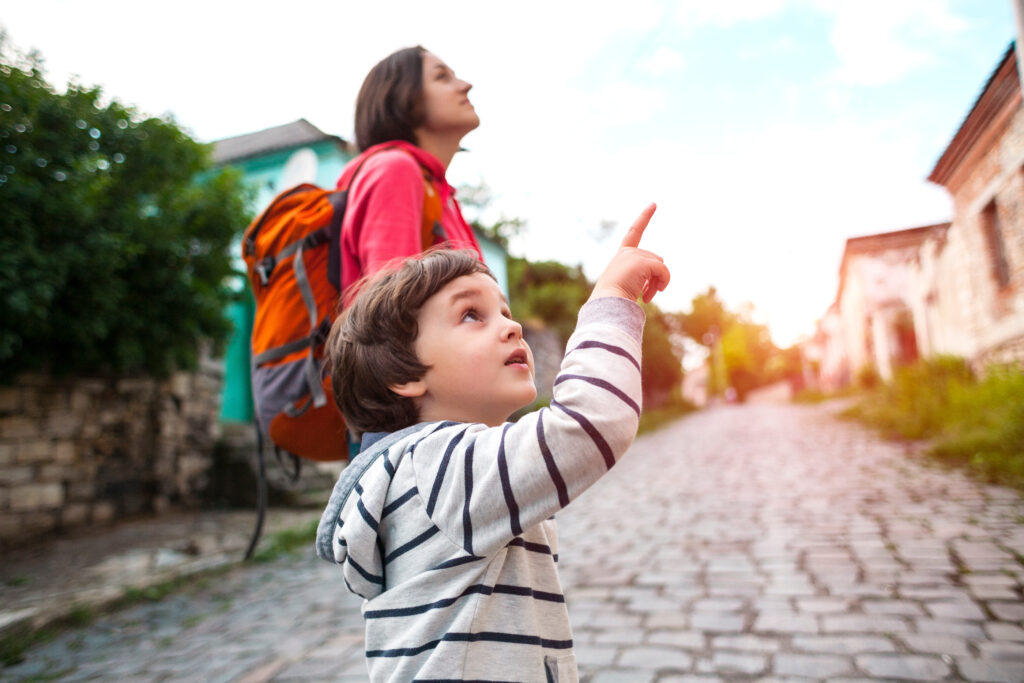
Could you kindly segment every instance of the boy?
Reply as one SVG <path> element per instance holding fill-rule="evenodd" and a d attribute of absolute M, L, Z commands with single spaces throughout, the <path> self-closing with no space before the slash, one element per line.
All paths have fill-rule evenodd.
<path fill-rule="evenodd" d="M 349 590 L 365 598 L 366 654 L 371 680 L 577 681 L 568 614 L 557 575 L 557 530 L 552 516 L 612 467 L 634 438 L 640 411 L 640 346 L 644 315 L 635 299 L 649 300 L 669 282 L 669 271 L 658 256 L 636 248 L 655 207 L 652 203 L 636 220 L 581 311 L 554 387 L 551 405 L 508 424 L 508 415 L 535 400 L 532 355 L 493 277 L 471 252 L 434 251 L 370 282 L 331 330 L 326 352 L 336 400 L 351 430 L 362 435 L 362 449 L 341 475 L 320 523 L 316 540 L 318 556 L 340 564 Z"/>

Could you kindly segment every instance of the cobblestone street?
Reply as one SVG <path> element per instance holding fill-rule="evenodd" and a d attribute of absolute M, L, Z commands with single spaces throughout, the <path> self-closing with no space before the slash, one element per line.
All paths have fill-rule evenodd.
<path fill-rule="evenodd" d="M 1024 681 L 1024 504 L 1014 491 L 976 484 L 960 474 L 931 466 L 899 444 L 884 442 L 862 428 L 832 419 L 829 406 L 760 405 L 717 408 L 699 413 L 638 439 L 622 463 L 560 515 L 560 563 L 582 680 L 591 683 L 706 680 L 929 680 Z M 204 580 L 155 603 L 140 604 L 62 634 L 28 652 L 25 662 L 0 672 L 2 681 L 26 678 L 222 681 L 366 680 L 359 601 L 346 591 L 338 570 L 310 555 L 245 567 Z"/>

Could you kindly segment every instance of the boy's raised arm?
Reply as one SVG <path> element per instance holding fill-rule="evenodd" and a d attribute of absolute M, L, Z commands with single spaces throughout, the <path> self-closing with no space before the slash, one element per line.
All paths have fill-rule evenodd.
<path fill-rule="evenodd" d="M 596 284 L 591 298 L 582 310 L 554 385 L 551 406 L 526 415 L 516 423 L 490 428 L 479 425 L 469 426 L 457 443 L 444 445 L 445 459 L 429 464 L 413 459 L 421 489 L 433 492 L 429 513 L 440 529 L 474 555 L 492 552 L 561 509 L 610 469 L 635 438 L 641 403 L 640 360 L 644 313 L 635 301 L 642 296 L 646 302 L 667 285 L 670 273 L 660 257 L 637 246 L 655 208 L 652 203 L 637 219 Z"/>

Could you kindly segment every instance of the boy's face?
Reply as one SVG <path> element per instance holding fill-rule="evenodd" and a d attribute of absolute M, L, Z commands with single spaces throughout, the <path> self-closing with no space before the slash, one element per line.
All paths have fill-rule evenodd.
<path fill-rule="evenodd" d="M 485 273 L 473 273 L 451 281 L 425 302 L 418 315 L 418 336 L 414 344 L 415 355 L 429 369 L 420 380 L 392 387 L 395 392 L 415 399 L 422 421 L 448 420 L 500 426 L 515 410 L 530 404 L 536 396 L 533 373 L 533 358 L 529 347 L 523 339 L 521 326 L 511 318 L 507 302 L 495 281 Z"/>

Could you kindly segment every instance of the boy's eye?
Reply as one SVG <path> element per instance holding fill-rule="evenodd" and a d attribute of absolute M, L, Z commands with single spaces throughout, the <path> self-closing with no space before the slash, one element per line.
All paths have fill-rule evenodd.
<path fill-rule="evenodd" d="M 462 316 L 462 321 L 480 321 L 482 318 L 476 310 L 472 308 L 465 311 Z"/>

